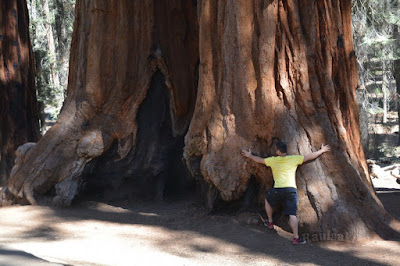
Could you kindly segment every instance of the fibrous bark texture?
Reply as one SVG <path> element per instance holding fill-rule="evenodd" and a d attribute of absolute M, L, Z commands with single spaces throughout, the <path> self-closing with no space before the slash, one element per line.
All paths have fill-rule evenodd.
<path fill-rule="evenodd" d="M 95 1 L 77 1 L 74 34 L 72 39 L 69 82 L 66 99 L 57 122 L 26 156 L 24 167 L 20 167 L 8 181 L 4 190 L 9 191 L 3 197 L 3 205 L 26 201 L 35 205 L 43 194 L 54 196 L 52 203 L 67 207 L 82 189 L 108 194 L 110 199 L 117 198 L 136 190 L 162 198 L 165 188 L 170 185 L 168 178 L 182 183 L 182 189 L 186 184 L 186 172 L 182 161 L 183 137 L 188 127 L 193 111 L 195 98 L 196 72 L 198 61 L 198 42 L 196 5 L 191 1 L 124 1 Z M 160 189 L 147 190 L 154 182 L 160 185 Z"/>
<path fill-rule="evenodd" d="M 263 202 L 263 192 L 274 184 L 271 173 L 265 166 L 252 163 L 241 156 L 240 150 L 247 147 L 263 158 L 274 154 L 274 141 L 281 140 L 288 143 L 290 154 L 307 154 L 319 148 L 321 144 L 331 144 L 332 151 L 298 169 L 299 219 L 303 232 L 343 235 L 349 241 L 375 233 L 393 233 L 386 225 L 391 219 L 379 203 L 370 180 L 360 140 L 358 112 L 355 96 L 358 78 L 352 40 L 350 1 L 239 0 L 163 1 L 77 0 L 76 17 L 72 48 L 68 94 L 58 121 L 26 155 L 24 164 L 17 169 L 3 190 L 2 205 L 24 200 L 34 205 L 42 195 L 52 190 L 55 204 L 68 206 L 80 191 L 100 194 L 107 199 L 143 194 L 161 198 L 168 187 L 185 189 L 188 173 L 182 162 L 182 155 L 192 176 L 201 183 L 208 207 L 212 208 L 218 198 L 228 202 L 239 200 Z"/>
<path fill-rule="evenodd" d="M 4 182 L 9 177 L 10 171 L 14 164 L 15 150 L 21 145 L 29 141 L 37 141 L 40 136 L 37 104 L 34 77 L 34 64 L 28 29 L 29 22 L 26 1 L 24 0 L 0 1 L 0 182 Z"/>
<path fill-rule="evenodd" d="M 202 158 L 197 169 L 209 185 L 208 200 L 210 205 L 219 196 L 227 202 L 242 198 L 253 175 L 261 186 L 259 196 L 262 203 L 264 190 L 271 187 L 273 183 L 271 172 L 264 165 L 257 165 L 241 157 L 240 150 L 245 147 L 262 157 L 274 156 L 274 141 L 281 140 L 288 144 L 290 154 L 306 154 L 314 151 L 324 144 L 331 144 L 332 150 L 311 163 L 301 166 L 297 172 L 299 195 L 299 219 L 303 231 L 313 233 L 331 233 L 345 235 L 347 240 L 369 235 L 372 231 L 391 232 L 384 224 L 391 219 L 384 211 L 375 195 L 368 173 L 360 140 L 358 110 L 355 95 L 358 79 L 352 39 L 350 1 L 259 1 L 238 0 L 234 1 L 199 1 L 199 33 L 200 53 L 199 82 L 196 106 L 190 127 L 185 139 L 185 158 Z"/>

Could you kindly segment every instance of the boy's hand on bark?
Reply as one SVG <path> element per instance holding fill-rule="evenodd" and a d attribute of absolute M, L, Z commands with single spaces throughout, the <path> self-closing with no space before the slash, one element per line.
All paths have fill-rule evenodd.
<path fill-rule="evenodd" d="M 323 153 L 329 151 L 330 151 L 330 147 L 331 146 L 327 145 L 322 144 L 321 149 L 321 150 Z"/>
<path fill-rule="evenodd" d="M 244 149 L 242 149 L 241 154 L 246 157 L 247 157 L 247 158 L 251 156 L 251 151 L 249 148 L 248 151 Z"/>

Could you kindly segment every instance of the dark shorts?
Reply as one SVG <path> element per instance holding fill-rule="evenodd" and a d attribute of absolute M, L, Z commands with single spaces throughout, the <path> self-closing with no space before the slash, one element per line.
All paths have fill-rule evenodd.
<path fill-rule="evenodd" d="M 286 188 L 273 188 L 266 192 L 265 194 L 265 198 L 271 207 L 272 206 L 276 206 L 282 203 L 284 204 L 284 214 L 287 215 L 296 215 L 297 213 L 297 208 L 298 198 L 297 189 L 295 188 L 290 187 Z"/>

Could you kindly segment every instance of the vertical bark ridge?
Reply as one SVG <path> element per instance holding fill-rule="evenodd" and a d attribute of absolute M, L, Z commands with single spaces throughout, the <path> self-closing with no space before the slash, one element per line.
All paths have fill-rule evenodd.
<path fill-rule="evenodd" d="M 277 23 L 278 1 L 272 1 L 265 5 L 259 20 L 260 34 L 258 42 L 259 43 L 260 51 L 259 63 L 261 76 L 261 86 L 256 92 L 256 103 L 255 126 L 260 137 L 264 139 L 269 139 L 269 132 L 272 132 L 274 125 L 274 108 L 271 108 L 274 101 L 274 96 L 272 92 L 275 91 L 275 80 L 274 76 L 275 66 L 275 53 Z"/>
<path fill-rule="evenodd" d="M 214 107 L 217 91 L 216 85 L 218 81 L 217 78 L 219 68 L 217 68 L 219 55 L 223 52 L 216 54 L 219 50 L 212 46 L 214 43 L 218 43 L 218 39 L 224 35 L 224 29 L 221 25 L 220 21 L 224 19 L 217 11 L 224 12 L 225 1 L 199 1 L 198 5 L 199 27 L 199 53 L 201 60 L 199 66 L 199 74 L 198 89 L 195 107 L 192 119 L 187 133 L 185 139 L 184 157 L 188 163 L 189 169 L 194 176 L 198 175 L 203 172 L 202 167 L 204 160 L 200 163 L 191 164 L 190 161 L 199 161 L 195 158 L 200 158 L 208 152 L 209 132 L 208 127 L 220 127 L 220 123 L 213 123 L 213 120 L 220 119 L 220 115 L 213 115 L 212 111 Z M 201 175 L 208 184 L 213 184 L 207 175 Z M 218 140 L 224 138 L 222 133 L 219 135 L 214 133 L 214 137 Z M 214 202 L 213 196 L 206 202 Z M 206 185 L 205 187 L 212 189 L 212 185 L 210 186 Z M 215 194 L 206 192 L 209 195 Z M 215 132 L 223 132 L 218 130 Z"/>

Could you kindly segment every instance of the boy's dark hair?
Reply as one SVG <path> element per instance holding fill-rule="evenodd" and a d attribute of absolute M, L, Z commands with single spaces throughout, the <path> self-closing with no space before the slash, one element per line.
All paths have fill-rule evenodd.
<path fill-rule="evenodd" d="M 282 142 L 283 141 L 278 141 L 276 144 L 277 151 L 278 150 L 282 153 L 287 153 L 287 147 L 286 143 Z"/>

